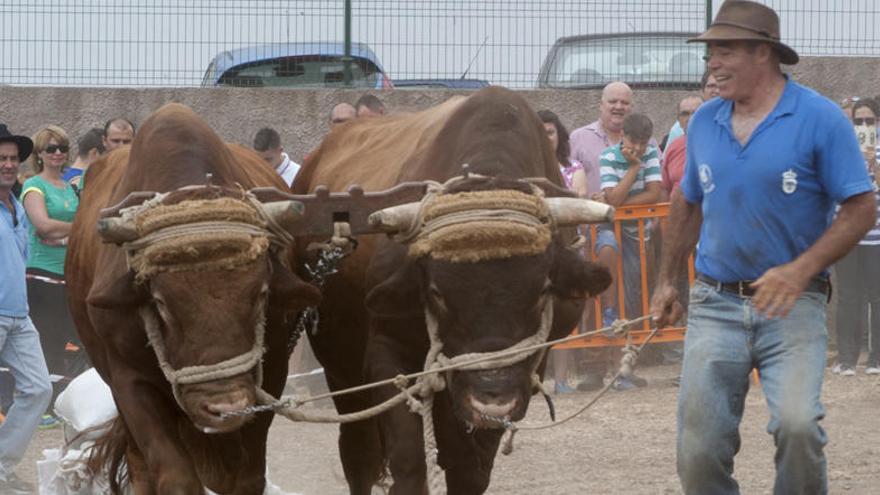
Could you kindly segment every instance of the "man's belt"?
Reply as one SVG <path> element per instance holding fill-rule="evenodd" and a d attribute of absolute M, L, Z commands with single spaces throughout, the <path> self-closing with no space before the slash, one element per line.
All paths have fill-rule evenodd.
<path fill-rule="evenodd" d="M 748 298 L 752 297 L 756 294 L 757 289 L 752 287 L 753 280 L 732 282 L 720 282 L 708 276 L 698 272 L 695 278 L 713 287 L 718 291 L 728 292 L 739 296 Z M 818 292 L 830 297 L 831 286 L 830 282 L 826 277 L 817 276 L 810 280 L 804 292 Z"/>

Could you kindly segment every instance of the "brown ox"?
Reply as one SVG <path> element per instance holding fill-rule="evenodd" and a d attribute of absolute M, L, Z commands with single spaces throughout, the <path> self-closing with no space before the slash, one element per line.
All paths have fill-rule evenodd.
<path fill-rule="evenodd" d="M 550 338 L 562 336 L 576 325 L 586 297 L 601 292 L 611 282 L 609 273 L 568 249 L 558 231 L 543 252 L 470 262 L 452 262 L 426 257 L 408 257 L 407 248 L 385 238 L 364 237 L 354 255 L 345 261 L 339 274 L 329 279 L 322 297 L 320 326 L 311 341 L 333 390 L 421 370 L 429 345 L 426 329 L 425 310 L 436 316 L 444 352 L 450 357 L 466 353 L 500 351 L 536 333 L 545 302 L 549 299 L 555 310 Z M 297 177 L 292 190 L 301 195 L 322 184 L 338 192 L 353 182 L 373 191 L 388 188 L 397 183 L 429 179 L 442 182 L 461 174 L 461 164 L 469 164 L 471 172 L 491 178 L 464 181 L 455 188 L 462 191 L 513 189 L 530 190 L 514 179 L 543 176 L 561 187 L 563 182 L 540 120 L 522 97 L 502 88 L 488 88 L 466 99 L 457 98 L 421 113 L 355 121 L 338 127 L 328 136 Z M 488 487 L 493 460 L 502 434 L 493 418 L 522 419 L 533 391 L 531 374 L 538 358 L 534 356 L 518 364 L 488 371 L 460 371 L 447 375 L 447 388 L 434 399 L 433 415 L 441 465 L 445 470 L 448 493 L 482 493 Z M 394 482 L 392 493 L 414 494 L 426 491 L 426 469 L 420 418 L 401 405 L 375 420 L 342 425 L 339 443 L 342 461 L 352 494 L 367 494 L 388 463 Z M 398 392 L 390 385 L 376 393 L 338 397 L 335 404 L 341 413 L 359 410 Z"/>
<path fill-rule="evenodd" d="M 158 315 L 158 326 L 165 343 L 167 361 L 174 369 L 220 363 L 254 348 L 256 326 L 265 317 L 265 353 L 262 360 L 263 389 L 276 396 L 282 392 L 287 369 L 285 344 L 290 313 L 318 301 L 318 291 L 291 273 L 292 250 L 269 249 L 245 264 L 192 271 L 188 268 L 158 272 L 139 281 L 129 268 L 122 248 L 102 243 L 96 230 L 101 209 L 117 204 L 134 191 L 168 192 L 188 185 L 204 185 L 209 172 L 216 187 L 209 192 L 185 191 L 172 194 L 163 203 L 172 204 L 206 194 L 212 197 L 241 197 L 240 188 L 274 187 L 284 191 L 285 183 L 254 153 L 238 145 L 225 145 L 211 128 L 188 108 L 174 103 L 158 110 L 144 124 L 131 148 L 115 151 L 88 169 L 80 207 L 72 228 L 66 268 L 72 314 L 92 362 L 111 389 L 120 414 L 103 443 L 102 459 L 110 468 L 111 479 L 115 484 L 124 457 L 135 494 L 202 494 L 205 486 L 219 493 L 260 494 L 264 488 L 266 435 L 273 415 L 261 412 L 249 422 L 239 416 L 223 420 L 219 413 L 255 404 L 255 374 L 252 369 L 227 378 L 181 385 L 177 402 L 148 342 L 141 310 Z"/>

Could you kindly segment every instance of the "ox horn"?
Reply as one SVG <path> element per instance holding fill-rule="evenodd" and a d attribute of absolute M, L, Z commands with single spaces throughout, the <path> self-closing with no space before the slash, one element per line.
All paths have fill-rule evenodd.
<path fill-rule="evenodd" d="M 390 207 L 376 211 L 368 216 L 368 223 L 375 232 L 394 233 L 409 228 L 418 213 L 421 203 L 414 202 Z"/>
<path fill-rule="evenodd" d="M 133 222 L 129 220 L 124 220 L 119 217 L 106 217 L 98 220 L 97 225 L 97 231 L 103 242 L 107 243 L 120 244 L 135 240 L 139 237 L 137 230 Z"/>
<path fill-rule="evenodd" d="M 293 200 L 280 201 L 261 203 L 264 211 L 267 216 L 271 218 L 285 230 L 289 232 L 294 230 L 296 226 L 301 220 L 303 216 L 304 206 L 302 202 Z"/>
<path fill-rule="evenodd" d="M 572 226 L 589 223 L 597 223 L 610 222 L 614 220 L 615 209 L 611 206 L 607 204 L 585 199 L 575 198 L 553 197 L 545 200 L 553 217 L 556 221 L 557 225 L 564 226 Z"/>

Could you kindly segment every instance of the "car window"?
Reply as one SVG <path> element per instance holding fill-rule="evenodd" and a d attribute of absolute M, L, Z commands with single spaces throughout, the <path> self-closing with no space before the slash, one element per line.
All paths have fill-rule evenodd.
<path fill-rule="evenodd" d="M 685 44 L 686 37 L 615 37 L 572 40 L 559 44 L 554 51 L 554 57 L 545 76 L 544 84 L 554 87 L 603 85 L 611 81 L 620 80 L 628 83 L 689 84 L 698 83 L 705 66 L 702 56 L 704 48 L 698 44 Z"/>
<path fill-rule="evenodd" d="M 270 59 L 236 66 L 225 72 L 218 81 L 219 85 L 251 87 L 344 87 L 344 64 L 339 56 L 299 56 Z M 357 87 L 374 87 L 380 74 L 375 64 L 365 59 L 355 58 L 352 63 L 352 84 Z"/>

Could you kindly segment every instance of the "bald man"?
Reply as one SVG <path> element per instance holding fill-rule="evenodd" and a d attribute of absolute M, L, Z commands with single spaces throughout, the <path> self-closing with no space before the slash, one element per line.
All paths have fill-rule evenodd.
<path fill-rule="evenodd" d="M 587 192 L 593 200 L 604 201 L 604 194 L 601 189 L 599 157 L 604 150 L 621 142 L 623 138 L 623 121 L 632 112 L 633 93 L 631 88 L 625 83 L 617 81 L 604 86 L 599 106 L 600 115 L 598 120 L 573 132 L 570 137 L 571 157 L 583 164 L 587 180 Z M 593 246 L 598 259 L 615 274 L 617 265 L 618 243 L 609 224 L 599 228 Z M 594 390 L 602 387 L 607 357 L 602 351 L 589 356 L 589 367 L 583 380 L 578 386 L 578 390 Z M 640 279 L 640 274 L 625 268 L 625 287 L 627 314 L 640 307 L 640 288 L 634 287 Z M 608 326 L 619 317 L 616 299 L 616 276 L 615 283 L 601 295 L 603 311 L 602 320 L 604 326 Z M 615 390 L 625 390 L 639 386 L 644 386 L 645 380 L 632 374 L 632 380 L 627 379 L 613 385 Z M 653 137 L 649 142 L 649 146 L 658 147 Z M 633 251 L 629 241 L 627 253 Z M 634 252 L 638 255 L 637 240 Z"/>
<path fill-rule="evenodd" d="M 357 118 L 357 112 L 354 106 L 348 103 L 342 102 L 333 107 L 330 114 L 330 127 L 332 128 L 339 124 Z"/>

